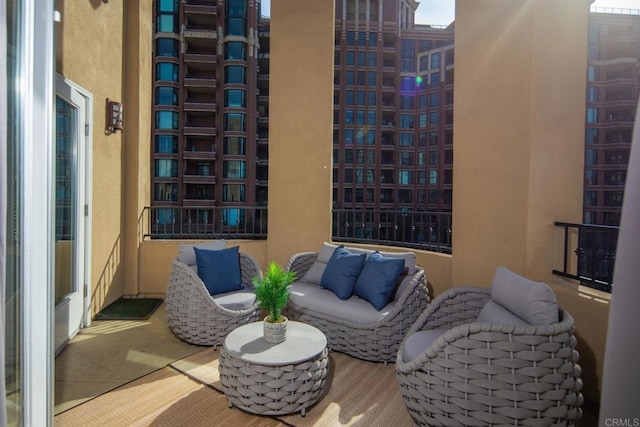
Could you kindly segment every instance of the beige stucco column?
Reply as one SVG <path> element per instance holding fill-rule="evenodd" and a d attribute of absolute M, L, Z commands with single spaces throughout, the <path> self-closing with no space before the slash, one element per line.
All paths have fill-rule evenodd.
<path fill-rule="evenodd" d="M 453 258 L 452 280 L 454 285 L 469 284 L 488 285 L 496 267 L 502 265 L 535 280 L 551 281 L 552 271 L 562 260 L 562 232 L 554 226 L 554 221 L 581 222 L 582 208 L 585 99 L 586 81 L 588 0 L 557 1 L 553 0 L 458 0 L 456 4 L 454 130 Z"/>
<path fill-rule="evenodd" d="M 134 0 L 124 2 L 124 39 L 122 47 L 124 56 L 124 94 L 123 98 L 124 108 L 124 172 L 122 192 L 124 211 L 122 244 L 123 248 L 124 283 L 123 294 L 128 295 L 136 295 L 141 292 L 139 285 L 139 247 L 142 237 L 142 216 L 144 207 L 150 205 L 150 146 L 152 117 L 151 116 L 152 62 L 151 47 L 152 39 L 153 12 L 151 2 Z"/>
<path fill-rule="evenodd" d="M 334 0 L 307 1 L 291 0 L 279 0 L 271 3 L 270 52 L 269 134 L 268 259 L 284 265 L 290 256 L 298 252 L 314 250 L 331 237 L 331 203 L 333 86 L 334 26 Z"/>

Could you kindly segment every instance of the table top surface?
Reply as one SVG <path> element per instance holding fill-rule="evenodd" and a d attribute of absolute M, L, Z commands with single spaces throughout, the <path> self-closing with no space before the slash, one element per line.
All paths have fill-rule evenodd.
<path fill-rule="evenodd" d="M 250 363 L 270 366 L 285 365 L 299 363 L 311 359 L 321 353 L 325 348 L 327 344 L 326 336 L 318 329 L 310 325 L 294 321 L 288 321 L 286 337 L 285 341 L 277 344 L 269 343 L 263 339 L 263 322 L 259 321 L 240 326 L 227 335 L 224 342 L 225 349 L 234 357 Z"/>

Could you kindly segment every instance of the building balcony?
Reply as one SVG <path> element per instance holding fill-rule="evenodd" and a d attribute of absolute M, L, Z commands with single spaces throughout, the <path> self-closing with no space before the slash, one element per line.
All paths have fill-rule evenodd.
<path fill-rule="evenodd" d="M 198 126 L 192 126 L 188 124 L 183 127 L 183 134 L 189 136 L 217 136 L 217 131 L 216 127 Z"/>
<path fill-rule="evenodd" d="M 217 31 L 203 28 L 196 28 L 198 27 L 193 25 L 186 28 L 182 33 L 183 39 L 217 39 Z"/>
<path fill-rule="evenodd" d="M 184 111 L 192 111 L 213 112 L 217 112 L 217 104 L 214 102 L 184 102 Z"/>
<path fill-rule="evenodd" d="M 217 179 L 215 175 L 192 175 L 184 174 L 183 177 L 183 182 L 186 184 L 209 184 L 213 185 L 217 183 Z"/>
<path fill-rule="evenodd" d="M 212 2 L 190 0 L 184 4 L 184 14 L 196 14 L 217 15 L 217 4 Z"/>
<path fill-rule="evenodd" d="M 217 156 L 215 151 L 189 151 L 185 150 L 183 153 L 183 160 L 216 160 Z"/>
<path fill-rule="evenodd" d="M 189 198 L 185 197 L 183 200 L 183 207 L 197 208 L 214 207 L 218 205 L 215 199 L 207 199 L 193 198 Z"/>
<path fill-rule="evenodd" d="M 217 62 L 217 55 L 213 53 L 194 53 L 190 52 L 184 54 L 184 59 L 185 63 L 204 63 L 211 64 Z"/>

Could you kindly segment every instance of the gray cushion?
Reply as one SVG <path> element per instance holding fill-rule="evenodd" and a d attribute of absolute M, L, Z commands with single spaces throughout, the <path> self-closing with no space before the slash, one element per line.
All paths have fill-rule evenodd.
<path fill-rule="evenodd" d="M 196 257 L 194 249 L 193 250 L 194 246 L 200 249 L 209 250 L 220 250 L 226 248 L 226 240 L 216 240 L 207 242 L 192 244 L 181 244 L 179 248 L 178 257 L 178 261 L 190 266 L 196 265 Z"/>
<path fill-rule="evenodd" d="M 309 269 L 301 279 L 306 282 L 313 283 L 319 285 L 326 266 L 333 253 L 337 246 L 325 242 L 322 247 L 316 259 L 312 265 Z"/>
<path fill-rule="evenodd" d="M 252 288 L 243 287 L 243 289 L 237 291 L 219 294 L 215 295 L 213 298 L 219 305 L 230 310 L 242 310 L 251 307 L 255 301 L 255 295 Z"/>
<path fill-rule="evenodd" d="M 476 320 L 478 322 L 485 322 L 512 325 L 529 325 L 528 323 L 493 301 L 489 300 L 485 305 L 479 314 Z"/>
<path fill-rule="evenodd" d="M 339 246 L 324 242 L 316 260 L 305 274 L 300 280 L 311 283 L 320 284 L 322 275 L 326 266 L 334 251 Z M 412 275 L 416 272 L 417 268 L 416 254 L 412 252 L 378 252 L 385 257 L 405 259 L 405 268 L 408 269 L 407 274 Z M 359 254 L 364 253 L 368 256 L 376 251 L 359 248 L 344 247 L 352 253 Z"/>
<path fill-rule="evenodd" d="M 558 307 L 555 295 L 551 288 L 547 284 L 540 282 L 535 282 L 518 275 L 503 267 L 498 267 L 494 276 L 492 284 L 492 294 L 491 299 L 530 325 L 546 325 L 558 322 Z"/>
<path fill-rule="evenodd" d="M 304 310 L 326 315 L 332 317 L 355 323 L 371 323 L 383 320 L 395 306 L 394 302 L 389 303 L 381 311 L 377 311 L 369 302 L 354 296 L 346 300 L 340 300 L 332 291 L 322 288 L 318 285 L 300 281 L 292 283 L 290 290 L 290 302 Z"/>
<path fill-rule="evenodd" d="M 429 346 L 449 329 L 432 329 L 428 330 L 419 331 L 409 336 L 406 340 L 404 344 L 402 356 L 405 363 L 414 359 L 424 352 Z"/>

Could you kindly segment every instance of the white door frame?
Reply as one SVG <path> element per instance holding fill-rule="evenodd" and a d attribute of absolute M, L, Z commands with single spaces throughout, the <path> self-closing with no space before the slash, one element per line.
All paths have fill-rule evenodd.
<path fill-rule="evenodd" d="M 79 204 L 76 217 L 79 231 L 78 236 L 78 248 L 82 253 L 82 263 L 76 263 L 76 277 L 81 277 L 79 291 L 82 295 L 82 316 L 78 326 L 85 327 L 89 325 L 91 320 L 90 304 L 91 286 L 91 225 L 92 171 L 92 166 L 93 96 L 90 92 L 59 74 L 56 74 L 56 94 L 72 104 L 71 97 L 79 98 L 83 104 L 78 110 L 85 115 L 79 114 L 78 119 L 79 138 L 78 157 L 78 174 L 81 178 L 81 182 L 78 182 L 78 200 Z M 59 341 L 54 349 L 57 353 L 63 349 L 65 342 L 60 345 Z M 67 342 L 78 330 L 74 329 L 69 331 Z M 58 322 L 58 317 L 56 312 L 56 322 Z M 63 300 L 63 304 L 69 302 Z"/>

